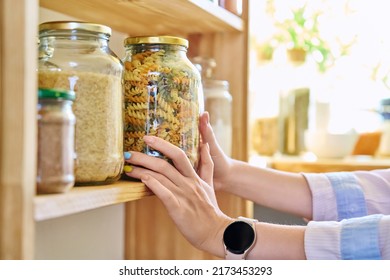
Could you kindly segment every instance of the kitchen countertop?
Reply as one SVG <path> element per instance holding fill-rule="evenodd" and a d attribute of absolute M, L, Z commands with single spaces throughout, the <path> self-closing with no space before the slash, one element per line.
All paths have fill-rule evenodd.
<path fill-rule="evenodd" d="M 277 155 L 270 157 L 264 157 L 255 155 L 250 157 L 250 163 L 258 166 L 267 167 L 279 170 L 293 172 L 329 172 L 346 171 L 369 170 L 390 168 L 390 158 L 380 158 L 365 156 L 349 156 L 341 159 L 317 158 L 311 154 L 306 154 L 302 156 L 297 156 Z"/>

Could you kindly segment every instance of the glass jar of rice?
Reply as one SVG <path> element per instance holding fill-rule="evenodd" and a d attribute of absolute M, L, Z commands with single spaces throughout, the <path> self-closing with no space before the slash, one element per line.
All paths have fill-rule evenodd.
<path fill-rule="evenodd" d="M 197 168 L 198 158 L 199 136 L 198 125 L 199 115 L 203 108 L 203 96 L 200 73 L 186 56 L 188 41 L 181 38 L 169 36 L 153 36 L 149 37 L 130 37 L 125 40 L 126 55 L 124 59 L 124 102 L 125 106 L 124 137 L 124 151 L 139 151 L 156 157 L 165 158 L 159 151 L 153 150 L 144 143 L 143 135 L 152 135 L 162 138 L 179 147 L 185 152 L 193 167 Z"/>
<path fill-rule="evenodd" d="M 123 106 L 122 89 L 122 83 L 123 66 L 120 60 L 109 48 L 108 44 L 112 29 L 106 26 L 92 23 L 69 21 L 60 22 L 47 22 L 39 25 L 39 38 L 38 85 L 42 88 L 64 89 L 74 91 L 76 95 L 73 108 L 76 117 L 75 136 L 75 149 L 76 153 L 75 174 L 76 185 L 108 184 L 119 179 L 124 164 L 123 151 L 123 119 L 122 110 Z"/>

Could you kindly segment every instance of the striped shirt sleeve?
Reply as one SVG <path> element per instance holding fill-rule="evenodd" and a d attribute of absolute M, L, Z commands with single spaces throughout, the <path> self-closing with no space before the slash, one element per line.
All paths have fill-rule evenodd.
<path fill-rule="evenodd" d="M 309 222 L 305 234 L 305 251 L 308 259 L 390 259 L 390 169 L 385 170 L 329 173 L 317 174 L 303 174 L 308 182 L 313 198 L 313 221 Z"/>
<path fill-rule="evenodd" d="M 313 220 L 320 221 L 339 221 L 343 219 L 375 214 L 383 214 L 390 215 L 390 168 L 383 170 L 327 173 L 319 174 L 313 174 L 307 173 L 303 174 L 309 185 L 313 199 Z"/>
<path fill-rule="evenodd" d="M 305 234 L 305 251 L 307 259 L 312 260 L 337 260 L 341 259 L 352 260 L 367 260 L 390 259 L 390 215 L 375 214 L 367 216 L 342 220 L 341 222 L 333 221 L 312 221 L 308 223 Z"/>

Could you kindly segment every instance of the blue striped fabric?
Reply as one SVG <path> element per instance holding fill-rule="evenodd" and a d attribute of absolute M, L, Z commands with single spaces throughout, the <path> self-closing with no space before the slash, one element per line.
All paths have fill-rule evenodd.
<path fill-rule="evenodd" d="M 383 215 L 378 214 L 364 217 L 348 219 L 341 222 L 342 224 L 340 243 L 341 258 L 347 260 L 377 260 L 381 259 L 381 256 L 379 244 L 379 221 Z"/>
<path fill-rule="evenodd" d="M 338 218 L 339 221 L 350 218 L 359 217 L 367 215 L 367 211 L 364 194 L 361 188 L 358 183 L 356 178 L 353 174 L 346 172 L 337 172 L 333 173 L 325 173 L 331 183 L 333 189 L 335 193 L 336 199 Z"/>

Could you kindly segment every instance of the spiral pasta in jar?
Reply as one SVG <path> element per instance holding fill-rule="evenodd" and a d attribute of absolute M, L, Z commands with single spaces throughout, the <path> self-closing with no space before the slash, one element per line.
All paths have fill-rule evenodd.
<path fill-rule="evenodd" d="M 193 167 L 197 167 L 198 159 L 199 137 L 198 123 L 200 113 L 203 109 L 203 96 L 200 73 L 186 56 L 188 41 L 181 38 L 169 36 L 154 36 L 150 37 L 130 37 L 125 40 L 126 54 L 123 62 L 125 67 L 124 72 L 124 151 L 137 151 L 161 158 L 166 158 L 160 152 L 152 149 L 143 142 L 143 135 L 151 135 L 159 137 L 179 147 L 185 152 Z"/>

